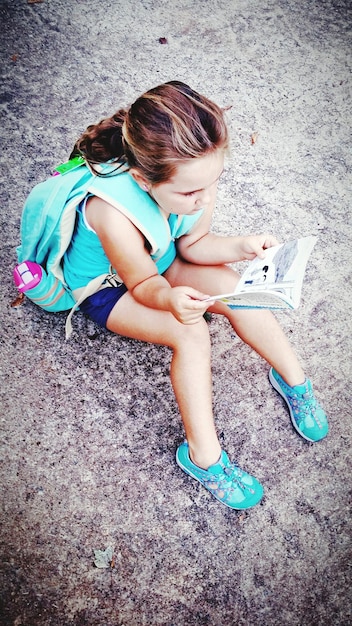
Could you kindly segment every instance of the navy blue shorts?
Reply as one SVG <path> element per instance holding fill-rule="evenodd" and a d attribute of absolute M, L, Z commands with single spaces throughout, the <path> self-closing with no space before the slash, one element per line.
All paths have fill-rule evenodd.
<path fill-rule="evenodd" d="M 126 286 L 124 284 L 120 284 L 116 287 L 107 287 L 98 291 L 84 300 L 79 306 L 79 309 L 102 327 L 106 328 L 106 323 L 110 313 L 120 298 L 128 291 Z"/>

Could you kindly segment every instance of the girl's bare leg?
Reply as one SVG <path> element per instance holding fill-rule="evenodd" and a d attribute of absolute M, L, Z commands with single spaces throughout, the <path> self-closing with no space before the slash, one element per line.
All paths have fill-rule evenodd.
<path fill-rule="evenodd" d="M 305 374 L 296 356 L 283 331 L 275 318 L 271 312 L 267 310 L 240 310 L 238 311 L 230 309 L 231 313 L 227 316 L 233 327 L 240 338 L 250 346 L 274 368 L 291 387 L 305 382 Z"/>
<path fill-rule="evenodd" d="M 267 310 L 248 310 L 232 309 L 220 302 L 216 302 L 209 311 L 223 315 L 227 317 L 240 338 L 251 347 L 273 367 L 291 387 L 305 381 L 305 375 L 293 350 L 275 317 Z M 207 294 L 227 293 L 233 290 L 238 280 L 238 274 L 226 266 L 197 266 L 177 259 L 165 274 L 172 286 L 187 284 Z"/>
<path fill-rule="evenodd" d="M 186 325 L 179 323 L 172 314 L 147 308 L 136 302 L 128 292 L 118 302 L 109 316 L 107 327 L 115 333 L 148 342 L 169 346 L 173 351 L 171 366 L 171 380 L 183 422 L 192 460 L 201 467 L 207 468 L 218 460 L 221 450 L 214 423 L 212 408 L 212 392 L 210 358 L 210 339 L 205 321 L 201 320 L 198 324 Z M 226 316 L 239 336 L 271 365 L 291 386 L 302 383 L 306 377 L 286 337 L 273 315 L 268 311 L 233 310 L 221 303 L 215 303 L 210 311 Z M 196 266 L 177 259 L 165 274 L 171 285 L 189 285 L 209 295 L 221 292 L 230 292 L 235 286 L 239 276 L 227 266 Z"/>
<path fill-rule="evenodd" d="M 212 392 L 210 358 L 210 341 L 208 329 L 205 321 L 201 320 L 198 324 L 186 325 L 179 323 L 172 314 L 162 311 L 158 311 L 145 307 L 134 300 L 130 294 L 126 293 L 117 303 L 109 316 L 107 326 L 111 331 L 124 336 L 148 342 L 169 346 L 173 351 L 171 366 L 171 380 L 183 422 L 192 460 L 198 465 L 206 469 L 220 458 L 221 449 L 214 424 L 212 408 Z"/>

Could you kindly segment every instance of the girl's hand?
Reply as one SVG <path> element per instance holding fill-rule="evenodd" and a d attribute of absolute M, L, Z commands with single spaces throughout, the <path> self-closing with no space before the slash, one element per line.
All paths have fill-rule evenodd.
<path fill-rule="evenodd" d="M 169 289 L 169 309 L 176 319 L 183 324 L 196 324 L 201 320 L 207 308 L 214 303 L 210 301 L 203 302 L 203 300 L 210 297 L 190 287 L 177 286 Z"/>
<path fill-rule="evenodd" d="M 278 245 L 279 243 L 277 239 L 273 235 L 263 234 L 261 235 L 254 235 L 248 236 L 238 237 L 238 246 L 239 254 L 242 260 L 252 260 L 257 256 L 262 259 L 266 258 L 265 257 L 265 249 Z"/>

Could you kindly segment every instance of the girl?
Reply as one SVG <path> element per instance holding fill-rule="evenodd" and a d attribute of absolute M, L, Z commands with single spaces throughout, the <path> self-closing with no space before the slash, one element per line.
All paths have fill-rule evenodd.
<path fill-rule="evenodd" d="M 75 233 L 64 260 L 65 279 L 71 289 L 82 287 L 93 277 L 113 266 L 120 280 L 115 286 L 102 289 L 85 300 L 80 308 L 94 320 L 111 331 L 127 337 L 168 346 L 172 349 L 171 379 L 186 434 L 186 441 L 177 449 L 176 461 L 185 472 L 197 480 L 219 500 L 233 509 L 245 509 L 259 503 L 264 489 L 257 480 L 230 461 L 225 451 L 221 450 L 213 419 L 212 404 L 209 331 L 204 316 L 205 311 L 224 315 L 240 337 L 270 364 L 270 382 L 287 402 L 294 427 L 307 441 L 318 441 L 328 433 L 326 415 L 315 400 L 311 385 L 277 322 L 269 311 L 231 309 L 221 302 L 205 301 L 211 294 L 232 292 L 239 277 L 227 264 L 265 256 L 265 249 L 279 243 L 270 235 L 220 237 L 209 232 L 219 179 L 222 173 L 228 142 L 228 134 L 221 108 L 181 82 L 173 81 L 150 90 L 136 100 L 130 107 L 88 128 L 77 142 L 71 156 L 82 155 L 90 167 L 100 175 L 100 188 L 113 184 L 114 204 L 109 200 L 111 196 L 89 194 L 79 208 Z M 138 191 L 148 202 L 140 216 L 137 203 L 126 211 L 122 184 L 128 177 L 129 195 Z M 160 255 L 160 246 L 148 235 L 156 219 L 161 219 L 168 236 L 166 249 Z M 119 168 L 129 171 L 112 177 Z M 110 174 L 104 181 L 107 170 Z"/>

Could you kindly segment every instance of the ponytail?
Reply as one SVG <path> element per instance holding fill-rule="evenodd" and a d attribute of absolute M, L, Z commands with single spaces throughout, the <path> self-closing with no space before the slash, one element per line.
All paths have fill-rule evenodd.
<path fill-rule="evenodd" d="M 103 119 L 98 123 L 94 125 L 90 125 L 77 141 L 70 156 L 72 158 L 77 155 L 83 156 L 90 165 L 105 163 L 109 161 L 125 163 L 125 154 L 122 135 L 122 127 L 126 114 L 126 110 L 120 108 L 112 117 Z"/>

